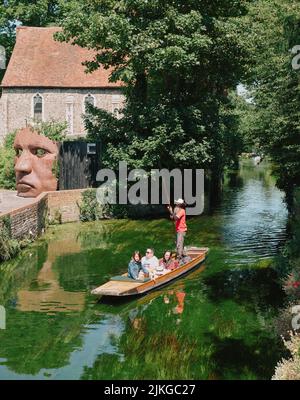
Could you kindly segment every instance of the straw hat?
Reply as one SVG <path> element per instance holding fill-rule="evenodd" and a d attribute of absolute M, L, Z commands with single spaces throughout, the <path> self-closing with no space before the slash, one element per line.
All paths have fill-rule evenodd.
<path fill-rule="evenodd" d="M 185 204 L 184 200 L 181 198 L 180 198 L 173 203 L 181 205 Z"/>

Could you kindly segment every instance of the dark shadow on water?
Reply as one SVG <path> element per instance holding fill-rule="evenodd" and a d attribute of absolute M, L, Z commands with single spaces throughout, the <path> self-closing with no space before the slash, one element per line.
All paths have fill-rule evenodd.
<path fill-rule="evenodd" d="M 274 373 L 274 367 L 280 358 L 287 356 L 287 352 L 279 338 L 277 339 L 267 337 L 267 332 L 264 337 L 261 331 L 258 331 L 253 333 L 253 337 L 257 338 L 254 343 L 247 343 L 243 340 L 239 339 L 228 338 L 222 339 L 214 335 L 209 335 L 209 340 L 214 348 L 216 349 L 212 357 L 216 366 L 215 374 L 220 379 L 233 379 L 237 376 L 249 376 L 249 372 L 254 377 L 260 377 L 260 379 L 270 380 Z"/>
<path fill-rule="evenodd" d="M 96 301 L 97 304 L 102 305 L 120 306 L 127 305 L 135 301 L 139 296 L 126 296 L 122 297 L 114 296 L 103 296 L 97 300 Z"/>
<path fill-rule="evenodd" d="M 221 302 L 227 299 L 231 299 L 240 304 L 243 304 L 248 307 L 253 307 L 258 306 L 263 308 L 267 306 L 277 308 L 283 306 L 285 298 L 285 294 L 283 291 L 278 278 L 277 272 L 270 268 L 265 268 L 261 269 L 243 269 L 228 271 L 223 271 L 203 279 L 203 283 L 207 286 L 207 294 L 210 300 L 217 303 Z"/>
<path fill-rule="evenodd" d="M 244 182 L 243 178 L 239 175 L 239 171 L 236 171 L 228 173 L 228 181 L 227 183 L 229 188 L 242 188 L 244 184 Z"/>

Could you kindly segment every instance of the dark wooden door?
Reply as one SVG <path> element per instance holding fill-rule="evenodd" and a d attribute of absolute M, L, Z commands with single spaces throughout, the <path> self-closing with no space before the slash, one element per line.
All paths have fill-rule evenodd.
<path fill-rule="evenodd" d="M 90 143 L 81 141 L 65 141 L 60 144 L 59 153 L 59 189 L 61 190 L 78 189 L 92 187 L 96 187 L 96 176 L 101 164 L 101 142 Z"/>

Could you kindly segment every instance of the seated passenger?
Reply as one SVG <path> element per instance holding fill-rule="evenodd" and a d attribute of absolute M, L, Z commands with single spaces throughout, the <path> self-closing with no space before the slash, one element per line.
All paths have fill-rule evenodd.
<path fill-rule="evenodd" d="M 141 261 L 144 272 L 148 272 L 153 279 L 154 275 L 156 269 L 159 265 L 159 262 L 157 258 L 154 254 L 154 250 L 152 248 L 148 248 L 146 252 L 146 254 L 142 259 Z"/>
<path fill-rule="evenodd" d="M 186 264 L 192 260 L 192 258 L 190 256 L 186 255 L 184 256 L 180 259 L 179 264 L 181 266 L 185 264 Z"/>
<path fill-rule="evenodd" d="M 172 259 L 172 253 L 170 250 L 166 250 L 168 251 L 165 251 L 164 255 L 161 261 L 160 260 L 160 264 L 165 270 L 170 271 L 171 271 L 177 268 L 179 265 L 178 261 L 174 259 Z"/>
<path fill-rule="evenodd" d="M 139 277 L 143 278 L 140 274 L 141 271 L 145 272 L 143 269 L 141 262 L 141 255 L 139 251 L 135 251 L 132 256 L 132 258 L 128 266 L 128 277 L 134 279 L 139 279 Z"/>

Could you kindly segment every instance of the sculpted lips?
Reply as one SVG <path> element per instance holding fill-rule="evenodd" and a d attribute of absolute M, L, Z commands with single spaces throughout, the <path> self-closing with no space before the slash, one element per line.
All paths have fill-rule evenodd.
<path fill-rule="evenodd" d="M 20 180 L 17 184 L 18 190 L 23 191 L 21 192 L 28 191 L 34 188 L 34 186 L 28 182 L 24 180 Z"/>

